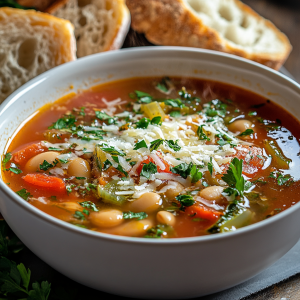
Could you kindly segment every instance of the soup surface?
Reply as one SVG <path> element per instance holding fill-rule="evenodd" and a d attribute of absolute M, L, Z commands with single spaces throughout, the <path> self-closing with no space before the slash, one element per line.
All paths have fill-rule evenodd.
<path fill-rule="evenodd" d="M 5 182 L 22 198 L 43 211 L 62 220 L 87 229 L 125 236 L 153 238 L 174 238 L 196 236 L 227 232 L 271 217 L 290 207 L 300 199 L 299 168 L 299 145 L 300 123 L 284 110 L 270 101 L 248 91 L 216 82 L 187 78 L 166 78 L 136 78 L 104 84 L 57 101 L 42 108 L 18 131 L 2 161 Z"/>

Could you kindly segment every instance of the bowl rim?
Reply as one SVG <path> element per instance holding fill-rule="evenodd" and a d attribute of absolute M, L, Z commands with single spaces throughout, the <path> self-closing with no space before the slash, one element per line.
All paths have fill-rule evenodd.
<path fill-rule="evenodd" d="M 216 234 L 204 236 L 187 237 L 167 239 L 150 239 L 138 237 L 131 237 L 114 235 L 82 228 L 70 224 L 52 216 L 40 210 L 21 198 L 4 183 L 2 176 L 0 176 L 0 189 L 5 196 L 14 201 L 16 205 L 21 207 L 42 220 L 62 229 L 66 231 L 70 231 L 75 234 L 83 235 L 87 237 L 100 240 L 102 239 L 117 242 L 137 243 L 143 245 L 165 245 L 200 243 L 204 243 L 217 240 L 230 239 L 258 230 L 262 227 L 268 226 L 288 216 L 300 208 L 300 201 L 286 210 L 272 217 L 239 229 L 235 231 L 228 232 L 225 234 Z M 124 49 L 95 54 L 72 61 L 56 67 L 41 74 L 23 85 L 10 95 L 0 106 L 0 120 L 2 115 L 10 106 L 14 105 L 21 96 L 49 78 L 64 69 L 73 68 L 73 66 L 82 65 L 84 69 L 85 62 L 91 60 L 105 59 L 105 57 L 132 54 L 133 58 L 135 53 L 164 52 L 176 52 L 205 54 L 221 57 L 227 59 L 226 64 L 229 64 L 230 61 L 234 61 L 240 64 L 248 65 L 254 67 L 255 71 L 259 71 L 264 74 L 272 75 L 286 83 L 288 87 L 293 89 L 300 97 L 300 84 L 283 74 L 266 66 L 260 64 L 234 55 L 211 50 L 187 47 L 163 46 L 145 46 L 141 47 L 129 48 Z M 1 152 L 0 156 L 4 156 Z"/>

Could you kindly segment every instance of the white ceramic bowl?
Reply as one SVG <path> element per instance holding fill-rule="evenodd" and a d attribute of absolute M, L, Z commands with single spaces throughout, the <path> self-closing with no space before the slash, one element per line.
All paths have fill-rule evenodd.
<path fill-rule="evenodd" d="M 267 220 L 230 233 L 199 237 L 164 240 L 132 238 L 108 235 L 82 229 L 54 218 L 38 210 L 12 192 L 6 184 L 0 181 L 0 210 L 7 222 L 27 247 L 43 260 L 54 268 L 72 279 L 90 287 L 111 293 L 130 297 L 179 299 L 195 297 L 219 291 L 233 286 L 247 280 L 272 264 L 293 247 L 300 237 L 300 203 L 285 211 Z M 116 51 L 90 56 L 58 67 L 43 74 L 21 87 L 2 104 L 0 110 L 0 153 L 4 154 L 7 144 L 14 135 L 18 126 L 40 107 L 68 93 L 71 84 L 75 91 L 79 88 L 85 88 L 103 82 L 138 76 L 150 76 L 173 75 L 210 79 L 227 83 L 250 90 L 270 99 L 284 107 L 300 120 L 300 86 L 277 72 L 258 64 L 233 56 L 216 52 L 189 48 L 167 47 L 145 47 L 126 50 Z"/>

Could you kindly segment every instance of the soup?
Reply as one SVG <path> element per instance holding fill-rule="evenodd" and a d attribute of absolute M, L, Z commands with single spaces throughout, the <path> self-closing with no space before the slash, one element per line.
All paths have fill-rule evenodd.
<path fill-rule="evenodd" d="M 300 194 L 299 176 L 297 170 L 299 163 L 299 142 L 300 124 L 290 114 L 267 99 L 245 90 L 221 83 L 190 78 L 134 78 L 101 85 L 66 97 L 43 107 L 18 131 L 3 158 L 4 181 L 22 198 L 46 213 L 77 226 L 110 234 L 150 238 L 177 238 L 230 232 L 273 216 L 290 207 L 298 201 Z"/>

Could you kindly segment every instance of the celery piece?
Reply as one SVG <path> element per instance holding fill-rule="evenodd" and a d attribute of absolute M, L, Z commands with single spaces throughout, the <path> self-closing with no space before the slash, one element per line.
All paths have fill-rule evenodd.
<path fill-rule="evenodd" d="M 155 117 L 156 117 L 160 116 L 162 121 L 164 120 L 165 116 L 165 114 L 162 108 L 158 102 L 150 102 L 152 103 L 142 105 L 142 108 L 141 108 L 145 116 L 151 120 Z"/>
<path fill-rule="evenodd" d="M 116 192 L 118 192 L 118 189 L 117 180 L 113 180 L 105 185 L 104 187 L 100 185 L 98 185 L 98 196 L 103 199 L 102 200 L 103 202 L 108 203 L 113 205 L 117 205 L 119 206 L 125 203 L 127 199 L 127 197 L 122 195 L 116 195 Z"/>
<path fill-rule="evenodd" d="M 220 233 L 234 231 L 235 229 L 243 227 L 250 224 L 253 216 L 253 213 L 249 210 L 237 204 L 233 203 L 229 204 L 224 215 L 211 227 L 208 230 L 209 233 Z"/>
<path fill-rule="evenodd" d="M 291 162 L 291 160 L 285 157 L 281 150 L 276 141 L 272 140 L 264 140 L 264 146 L 267 153 L 272 156 L 272 158 L 274 166 L 280 169 L 289 169 L 289 165 Z"/>
<path fill-rule="evenodd" d="M 94 159 L 98 168 L 101 173 L 103 166 L 103 165 L 107 158 L 106 159 L 106 155 L 104 151 L 102 150 L 100 145 L 97 145 L 95 146 Z"/>

